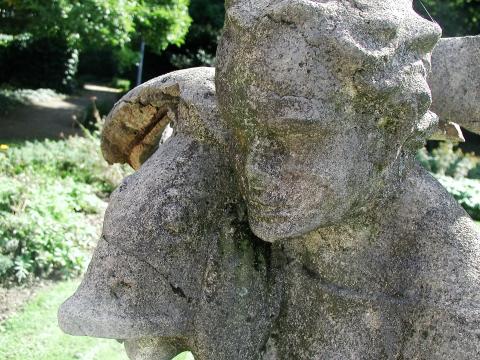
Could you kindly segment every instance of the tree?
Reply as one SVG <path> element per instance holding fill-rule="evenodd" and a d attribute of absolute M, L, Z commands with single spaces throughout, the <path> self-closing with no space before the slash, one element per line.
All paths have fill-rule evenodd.
<path fill-rule="evenodd" d="M 147 55 L 145 67 L 146 78 L 151 78 L 174 70 L 191 67 L 200 66 L 213 66 L 214 64 L 217 45 L 224 22 L 224 0 L 190 0 L 190 5 L 189 12 L 192 19 L 192 23 L 184 43 L 181 47 L 174 46 L 170 46 L 160 55 L 151 54 L 153 52 L 147 45 Z"/>
<path fill-rule="evenodd" d="M 439 23 L 443 30 L 443 36 L 447 37 L 454 36 L 476 35 L 480 33 L 480 0 L 415 0 L 414 2 L 416 10 L 427 18 L 430 18 L 426 11 L 431 15 L 433 19 Z"/>
<path fill-rule="evenodd" d="M 157 52 L 161 52 L 169 44 L 181 44 L 188 30 L 191 21 L 188 12 L 188 0 L 52 0 L 48 1 L 40 0 L 0 0 L 0 19 L 2 24 L 1 28 L 3 33 L 14 35 L 28 33 L 34 38 L 43 38 L 63 36 L 67 38 L 73 47 L 78 48 L 97 46 L 127 46 L 140 35 L 144 38 L 148 45 Z"/>
<path fill-rule="evenodd" d="M 28 70 L 33 74 L 23 74 L 21 82 L 15 77 L 16 72 L 5 72 L 6 76 L 0 76 L 0 80 L 12 82 L 24 86 L 35 86 L 48 84 L 52 71 L 64 74 L 67 70 L 68 74 L 61 82 L 52 83 L 51 87 L 59 88 L 61 87 L 70 88 L 77 67 L 78 51 L 109 48 L 122 57 L 122 61 L 136 62 L 138 57 L 134 55 L 140 42 L 145 42 L 154 53 L 160 53 L 170 44 L 178 45 L 182 44 L 191 22 L 188 10 L 189 0 L 23 0 L 0 0 L 0 35 L 9 35 L 12 40 L 22 38 L 22 45 L 12 44 L 15 49 L 48 45 L 61 44 L 64 65 L 52 70 L 48 56 L 44 56 L 48 64 L 50 75 L 39 76 L 35 69 Z M 5 60 L 23 56 L 20 51 L 8 52 L 9 56 L 2 56 L 0 47 L 1 67 L 5 69 L 15 68 L 16 64 L 5 64 Z M 56 48 L 51 51 L 52 56 L 59 57 L 59 52 Z M 25 83 L 25 79 L 36 79 L 31 84 Z"/>

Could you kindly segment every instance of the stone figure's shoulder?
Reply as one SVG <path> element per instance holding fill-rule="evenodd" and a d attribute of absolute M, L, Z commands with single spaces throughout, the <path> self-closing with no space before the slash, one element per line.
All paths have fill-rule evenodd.
<path fill-rule="evenodd" d="M 163 336 L 172 338 L 185 336 L 192 331 L 192 320 L 198 311 L 198 302 L 201 297 L 205 270 L 210 264 L 211 254 L 217 243 L 217 238 L 226 232 L 233 215 L 226 210 L 235 195 L 228 163 L 222 150 L 223 132 L 218 120 L 213 79 L 214 69 L 198 68 L 170 73 L 148 82 L 126 94 L 116 105 L 107 119 L 102 136 L 102 148 L 105 158 L 110 162 L 128 163 L 137 171 L 123 181 L 111 196 L 104 220 L 102 236 L 81 286 L 75 294 L 61 308 L 59 318 L 62 329 L 70 334 L 106 337 L 122 339 Z M 171 127 L 169 137 L 164 136 L 167 126 Z"/>
<path fill-rule="evenodd" d="M 471 218 L 466 212 L 438 181 L 429 173 L 418 164 L 406 181 L 405 188 L 398 200 L 394 206 L 394 211 L 396 218 L 396 222 L 400 228 L 404 228 L 406 232 L 417 232 L 421 231 L 422 235 L 432 239 L 435 238 L 442 241 L 451 241 L 455 240 L 480 242 L 480 233 L 477 227 Z"/>

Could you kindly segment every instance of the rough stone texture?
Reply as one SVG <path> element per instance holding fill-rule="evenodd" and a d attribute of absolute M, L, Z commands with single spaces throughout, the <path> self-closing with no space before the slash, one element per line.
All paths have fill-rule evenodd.
<path fill-rule="evenodd" d="M 435 49 L 432 56 L 432 74 L 429 80 L 432 91 L 433 101 L 432 108 L 444 121 L 452 121 L 457 123 L 471 131 L 480 133 L 480 35 L 467 37 L 447 38 L 441 39 Z"/>
<path fill-rule="evenodd" d="M 106 214 L 103 235 L 80 289 L 59 309 L 59 324 L 67 333 L 123 339 L 131 360 L 166 360 L 184 349 L 192 350 L 197 360 L 226 359 L 244 360 L 405 359 L 443 360 L 480 358 L 480 235 L 472 220 L 435 180 L 415 163 L 414 154 L 437 125 L 437 117 L 428 111 L 432 99 L 426 79 L 431 51 L 441 34 L 438 27 L 415 14 L 408 0 L 288 0 L 227 0 L 226 28 L 218 51 L 216 84 L 219 115 L 216 111 L 212 70 L 193 69 L 161 77 L 128 94 L 111 115 L 104 136 L 104 153 L 112 161 L 127 161 L 141 167 L 114 192 Z M 163 129 L 153 119 L 164 119 L 148 109 L 166 98 L 175 117 L 173 136 L 156 148 Z M 163 84 L 170 81 L 178 91 L 169 94 Z M 190 111 L 177 111 L 187 102 Z"/>

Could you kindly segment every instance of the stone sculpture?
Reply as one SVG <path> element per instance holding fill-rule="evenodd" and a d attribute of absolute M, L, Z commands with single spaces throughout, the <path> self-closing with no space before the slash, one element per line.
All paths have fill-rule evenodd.
<path fill-rule="evenodd" d="M 225 29 L 218 52 L 217 70 L 202 68 L 174 72 L 143 84 L 124 97 L 108 117 L 102 140 L 105 158 L 112 162 L 128 162 L 137 169 L 113 194 L 105 218 L 103 235 L 80 288 L 59 310 L 59 324 L 69 334 L 123 339 L 129 358 L 166 360 L 189 348 L 197 360 L 226 359 L 300 360 L 325 359 L 473 359 L 480 357 L 480 234 L 466 213 L 414 159 L 415 152 L 438 124 L 436 116 L 428 110 L 432 97 L 426 80 L 431 52 L 440 35 L 440 28 L 416 15 L 409 0 L 228 0 Z M 170 125 L 174 134 L 166 141 L 160 139 Z"/>

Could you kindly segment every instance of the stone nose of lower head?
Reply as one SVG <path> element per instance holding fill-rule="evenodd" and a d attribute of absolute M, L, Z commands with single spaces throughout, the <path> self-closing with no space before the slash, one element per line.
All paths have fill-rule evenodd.
<path fill-rule="evenodd" d="M 102 239 L 99 243 L 81 285 L 73 295 L 62 304 L 58 312 L 58 322 L 60 327 L 64 332 L 72 335 L 119 339 L 125 340 L 152 337 L 183 337 L 188 331 L 188 322 L 192 317 L 190 305 L 186 299 L 175 294 L 162 276 L 158 274 L 157 270 L 147 263 L 113 246 Z"/>

